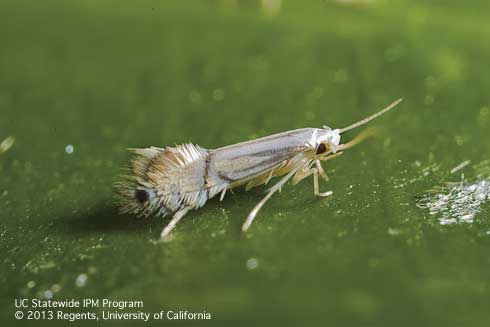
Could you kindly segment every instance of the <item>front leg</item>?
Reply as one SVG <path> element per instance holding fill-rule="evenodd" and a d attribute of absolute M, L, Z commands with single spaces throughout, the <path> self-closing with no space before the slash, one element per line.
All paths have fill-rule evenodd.
<path fill-rule="evenodd" d="M 329 181 L 329 177 L 328 176 L 324 170 L 321 164 L 321 161 L 327 161 L 338 157 L 343 154 L 343 152 L 339 152 L 337 153 L 323 157 L 318 158 L 315 162 L 316 163 L 316 167 L 320 176 L 327 182 Z"/>
<path fill-rule="evenodd" d="M 311 170 L 314 176 L 314 194 L 317 196 L 322 197 L 326 197 L 331 195 L 334 193 L 331 191 L 329 191 L 321 193 L 319 190 L 319 186 L 318 177 L 319 176 L 318 169 L 316 168 L 311 168 Z"/>
<path fill-rule="evenodd" d="M 308 162 L 300 169 L 296 172 L 292 179 L 292 185 L 295 185 L 299 183 L 299 182 L 313 174 L 313 172 L 311 169 L 312 162 Z"/>
<path fill-rule="evenodd" d="M 338 152 L 334 154 L 329 155 L 324 157 L 320 157 L 319 160 L 323 161 L 327 161 L 338 157 L 344 153 L 341 151 L 339 152 Z"/>
<path fill-rule="evenodd" d="M 311 175 L 313 175 L 314 179 L 314 193 L 316 196 L 323 197 L 329 196 L 333 194 L 333 192 L 329 191 L 322 193 L 319 190 L 319 184 L 318 179 L 319 173 L 317 168 L 308 168 L 297 172 L 293 179 L 293 184 L 297 184 L 298 183 L 302 180 L 310 176 Z"/>
<path fill-rule="evenodd" d="M 321 164 L 320 160 L 316 160 L 316 167 L 320 176 L 321 176 L 323 180 L 327 182 L 329 181 L 329 177 L 328 176 L 324 170 Z"/>

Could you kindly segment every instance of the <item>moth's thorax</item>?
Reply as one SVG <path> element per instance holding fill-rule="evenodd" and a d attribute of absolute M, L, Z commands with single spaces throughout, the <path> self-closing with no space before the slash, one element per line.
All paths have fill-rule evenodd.
<path fill-rule="evenodd" d="M 316 149 L 320 144 L 324 144 L 330 149 L 332 153 L 335 153 L 338 149 L 339 144 L 341 139 L 340 130 L 338 129 L 333 130 L 327 127 L 323 129 L 318 129 L 314 132 L 310 141 L 310 144 Z"/>

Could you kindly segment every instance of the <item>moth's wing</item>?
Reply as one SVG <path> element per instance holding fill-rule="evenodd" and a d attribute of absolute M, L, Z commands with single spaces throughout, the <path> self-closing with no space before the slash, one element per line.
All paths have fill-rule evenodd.
<path fill-rule="evenodd" d="M 190 144 L 184 144 L 173 147 L 161 148 L 152 147 L 143 149 L 130 149 L 136 155 L 132 160 L 130 168 L 130 174 L 115 187 L 118 200 L 124 212 L 130 212 L 139 213 L 146 216 L 157 212 L 163 216 L 169 211 L 174 212 L 180 209 L 183 205 L 191 207 L 198 207 L 203 205 L 207 199 L 204 176 L 207 150 L 196 145 Z M 143 201 L 138 195 L 142 190 L 146 192 Z"/>
<path fill-rule="evenodd" d="M 294 157 L 290 160 L 285 160 L 280 163 L 269 170 L 249 180 L 245 187 L 246 192 L 247 191 L 254 187 L 264 184 L 267 184 L 271 178 L 282 175 L 290 171 L 291 166 L 290 162 L 295 162 Z"/>
<path fill-rule="evenodd" d="M 250 189 L 260 185 L 265 184 L 267 183 L 271 176 L 271 173 L 268 172 L 258 176 L 252 179 L 246 184 L 245 189 L 246 191 L 250 190 Z M 270 171 L 273 172 L 273 170 Z"/>
<path fill-rule="evenodd" d="M 180 188 L 195 185 L 194 188 L 203 186 L 204 165 L 207 154 L 207 150 L 197 145 L 188 143 L 172 147 L 168 147 L 164 149 L 154 147 L 143 149 L 135 149 L 132 151 L 139 155 L 133 163 L 133 172 L 154 184 L 167 184 L 177 183 Z M 181 189 L 180 191 L 187 191 Z"/>
<path fill-rule="evenodd" d="M 316 129 L 307 128 L 281 133 L 250 141 L 244 142 L 214 150 L 210 150 L 208 160 L 208 184 L 212 185 L 220 182 L 225 181 L 233 185 L 240 185 L 267 173 L 302 153 L 308 148 L 308 142 Z"/>
<path fill-rule="evenodd" d="M 246 190 L 267 183 L 273 177 L 285 174 L 298 165 L 299 161 L 303 160 L 304 157 L 303 152 L 295 152 L 282 155 L 275 155 L 258 159 L 253 157 L 244 157 L 228 161 L 225 164 L 219 163 L 209 170 L 208 185 L 221 185 L 221 191 L 224 184 L 228 188 L 232 188 L 246 184 Z M 213 196 L 215 192 L 210 192 Z"/>

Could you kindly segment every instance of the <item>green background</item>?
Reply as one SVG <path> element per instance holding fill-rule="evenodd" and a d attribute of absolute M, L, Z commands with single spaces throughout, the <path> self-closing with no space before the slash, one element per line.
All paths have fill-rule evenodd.
<path fill-rule="evenodd" d="M 395 326 L 485 326 L 489 320 L 490 223 L 487 203 L 472 224 L 441 225 L 415 202 L 426 190 L 446 182 L 477 178 L 474 165 L 487 160 L 490 149 L 489 87 L 490 26 L 488 1 L 369 1 L 351 4 L 328 1 L 284 1 L 278 14 L 268 13 L 256 1 L 0 1 L 0 142 L 9 136 L 16 138 L 13 147 L 0 155 L 1 320 L 13 325 L 14 299 L 22 297 L 85 298 L 143 300 L 145 311 L 186 310 L 212 313 L 211 322 L 187 321 L 180 325 L 204 324 L 226 326 L 264 325 Z M 112 203 L 112 186 L 129 157 L 126 147 L 164 146 L 191 141 L 209 149 L 299 127 L 343 127 L 376 111 L 401 96 L 405 99 L 398 109 L 370 124 L 381 129 L 380 135 L 346 152 L 342 157 L 328 163 L 331 183 L 321 183 L 321 190 L 334 190 L 333 198 L 315 199 L 311 179 L 285 188 L 268 202 L 246 235 L 239 229 L 249 210 L 262 198 L 264 188 L 229 193 L 223 202 L 213 199 L 203 208 L 189 213 L 175 231 L 172 243 L 154 244 L 166 221 L 157 218 L 141 221 L 117 213 Z M 453 175 L 449 170 L 467 159 L 473 164 Z M 64 152 L 67 145 L 73 145 L 73 154 Z"/>

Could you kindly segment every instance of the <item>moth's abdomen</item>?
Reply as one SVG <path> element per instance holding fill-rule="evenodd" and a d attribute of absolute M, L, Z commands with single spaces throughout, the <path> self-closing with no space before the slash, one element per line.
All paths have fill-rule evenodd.
<path fill-rule="evenodd" d="M 185 144 L 174 147 L 160 148 L 153 147 L 144 149 L 136 149 L 132 151 L 137 155 L 131 162 L 130 171 L 123 182 L 116 184 L 116 192 L 121 211 L 127 213 L 134 213 L 144 216 L 155 214 L 163 216 L 175 212 L 184 207 L 195 209 L 204 206 L 209 196 L 206 184 L 208 151 L 196 145 L 190 144 Z"/>

